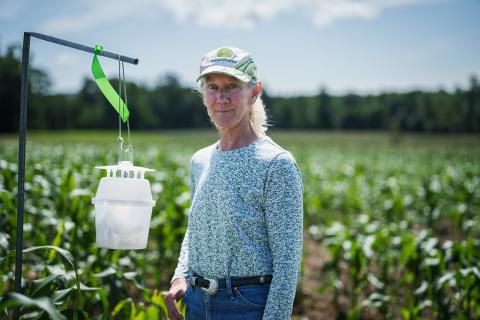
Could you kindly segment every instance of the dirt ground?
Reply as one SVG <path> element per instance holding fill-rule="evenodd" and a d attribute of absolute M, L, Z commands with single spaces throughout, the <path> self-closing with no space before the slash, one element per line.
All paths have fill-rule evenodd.
<path fill-rule="evenodd" d="M 336 319 L 336 312 L 332 304 L 333 295 L 332 290 L 328 289 L 321 293 L 317 289 L 324 285 L 327 279 L 321 275 L 321 270 L 325 262 L 328 258 L 328 253 L 326 249 L 313 240 L 309 239 L 308 234 L 304 239 L 304 268 L 301 281 L 298 287 L 294 307 L 292 320 L 323 320 Z"/>

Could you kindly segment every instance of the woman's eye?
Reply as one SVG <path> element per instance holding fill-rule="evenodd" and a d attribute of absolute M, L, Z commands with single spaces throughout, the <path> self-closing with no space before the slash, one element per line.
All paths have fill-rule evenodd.
<path fill-rule="evenodd" d="M 207 87 L 209 90 L 216 90 L 217 88 L 217 86 L 213 84 L 208 84 Z"/>
<path fill-rule="evenodd" d="M 236 84 L 229 84 L 227 87 L 227 89 L 233 89 L 238 88 L 238 85 Z"/>

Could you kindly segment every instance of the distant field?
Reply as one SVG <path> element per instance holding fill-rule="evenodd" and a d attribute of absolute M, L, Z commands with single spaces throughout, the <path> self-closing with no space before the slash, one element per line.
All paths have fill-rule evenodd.
<path fill-rule="evenodd" d="M 358 150 L 383 148 L 391 150 L 404 148 L 411 149 L 425 148 L 433 150 L 442 150 L 449 149 L 457 151 L 480 151 L 480 135 L 446 135 L 399 133 L 393 134 L 386 132 L 347 131 L 343 132 L 327 131 L 284 131 L 271 130 L 267 133 L 276 141 L 286 147 L 307 148 L 315 147 L 322 148 L 345 148 Z M 168 146 L 195 149 L 212 143 L 218 139 L 218 133 L 212 129 L 203 130 L 178 130 L 151 132 L 139 131 L 132 131 L 132 141 L 134 145 L 145 145 Z M 51 131 L 47 132 L 37 131 L 28 131 L 27 140 L 32 142 L 47 143 L 76 143 L 111 144 L 115 145 L 118 132 L 114 131 Z M 0 143 L 4 142 L 15 143 L 18 139 L 17 135 L 0 135 Z M 126 141 L 126 132 L 123 130 L 123 136 Z"/>

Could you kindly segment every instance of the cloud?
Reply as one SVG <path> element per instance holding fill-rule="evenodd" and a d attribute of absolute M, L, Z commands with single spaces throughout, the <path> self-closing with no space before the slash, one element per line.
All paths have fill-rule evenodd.
<path fill-rule="evenodd" d="M 283 13 L 296 12 L 301 14 L 310 19 L 314 26 L 321 28 L 331 25 L 342 19 L 373 19 L 379 16 L 385 9 L 425 2 L 433 2 L 433 0 L 299 0 L 265 0 L 261 1 L 251 0 L 175 0 L 137 0 L 133 6 L 130 1 L 108 0 L 100 1 L 88 0 L 74 4 L 81 7 L 67 11 L 76 13 L 51 19 L 41 27 L 41 31 L 50 33 L 87 31 L 106 23 L 119 22 L 123 19 L 136 17 L 152 16 L 159 12 L 167 12 L 172 15 L 177 23 L 193 22 L 196 26 L 233 29 L 253 29 L 260 22 L 271 20 Z M 68 5 L 73 5 L 72 2 L 64 2 Z"/>
<path fill-rule="evenodd" d="M 320 28 L 333 24 L 339 20 L 344 19 L 359 19 L 370 20 L 377 17 L 386 9 L 397 7 L 406 6 L 421 3 L 433 2 L 435 0 L 352 0 L 339 0 L 333 1 L 323 0 L 313 1 L 305 1 L 305 6 L 308 10 L 314 24 L 315 25 Z"/>
<path fill-rule="evenodd" d="M 120 23 L 122 19 L 127 18 L 138 10 L 138 6 L 132 6 L 128 1 L 120 1 L 106 0 L 102 1 L 91 1 L 69 2 L 65 2 L 64 12 L 74 12 L 74 14 L 60 16 L 52 19 L 40 26 L 40 32 L 60 34 L 58 33 L 81 32 L 91 30 L 96 28 L 105 24 L 116 22 Z"/>
<path fill-rule="evenodd" d="M 294 1 L 286 0 L 266 0 L 262 1 L 248 0 L 239 1 L 233 0 L 225 0 L 221 1 L 215 0 L 197 0 L 191 1 L 184 0 L 180 1 L 160 1 L 163 8 L 172 12 L 177 21 L 181 23 L 187 20 L 191 20 L 200 26 L 214 27 L 218 27 L 230 29 L 253 29 L 258 22 L 268 20 L 273 18 L 280 13 L 294 7 Z"/>
<path fill-rule="evenodd" d="M 378 5 L 374 5 L 365 1 L 357 1 L 342 0 L 338 1 L 334 1 L 328 2 L 324 1 L 320 1 L 311 5 L 312 7 L 311 13 L 314 24 L 320 28 L 333 24 L 336 20 L 349 18 L 372 19 L 378 16 L 381 10 Z"/>

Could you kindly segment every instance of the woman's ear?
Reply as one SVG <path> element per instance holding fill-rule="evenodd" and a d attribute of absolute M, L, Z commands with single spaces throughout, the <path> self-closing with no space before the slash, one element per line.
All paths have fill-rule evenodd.
<path fill-rule="evenodd" d="M 250 103 L 254 103 L 259 95 L 262 89 L 262 83 L 259 81 L 258 81 L 255 87 L 252 91 L 252 93 Z"/>

